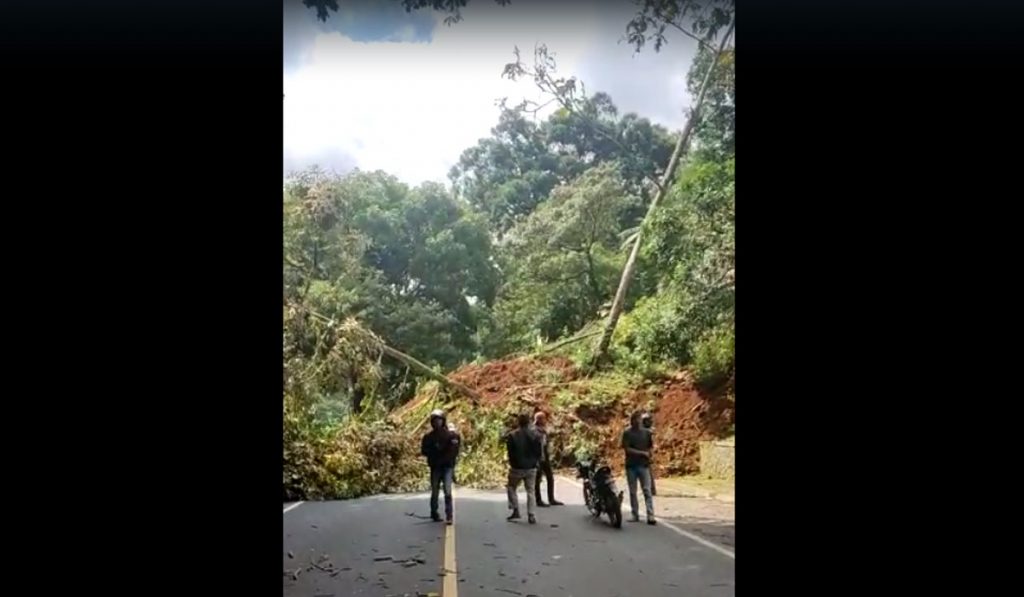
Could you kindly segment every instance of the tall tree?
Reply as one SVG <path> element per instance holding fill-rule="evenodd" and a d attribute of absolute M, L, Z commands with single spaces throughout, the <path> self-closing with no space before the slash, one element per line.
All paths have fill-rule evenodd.
<path fill-rule="evenodd" d="M 483 342 L 492 356 L 527 347 L 538 339 L 550 339 L 577 331 L 597 316 L 600 308 L 610 297 L 610 288 L 621 265 L 621 256 L 617 248 L 620 216 L 640 200 L 629 194 L 617 164 L 609 162 L 590 169 L 571 183 L 554 188 L 549 199 L 523 221 L 511 229 L 501 248 L 501 262 L 505 280 L 495 306 L 491 332 Z"/>
<path fill-rule="evenodd" d="M 508 229 L 528 215 L 545 199 L 556 185 L 570 183 L 587 169 L 607 162 L 617 162 L 622 179 L 630 192 L 646 199 L 644 180 L 648 172 L 655 170 L 658 164 L 666 162 L 672 150 L 672 140 L 664 128 L 632 113 L 620 117 L 611 97 L 603 93 L 598 93 L 587 99 L 588 114 L 583 118 L 560 108 L 539 124 L 515 108 L 504 108 L 491 135 L 465 151 L 449 174 L 455 193 L 486 215 L 499 239 Z M 588 119 L 600 119 L 609 137 L 597 133 Z M 623 215 L 631 226 L 642 213 L 634 211 Z"/>

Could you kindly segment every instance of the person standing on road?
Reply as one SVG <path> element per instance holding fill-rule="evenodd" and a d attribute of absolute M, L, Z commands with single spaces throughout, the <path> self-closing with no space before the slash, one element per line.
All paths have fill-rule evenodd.
<path fill-rule="evenodd" d="M 556 500 L 554 496 L 554 479 L 549 450 L 550 446 L 550 438 L 546 425 L 546 416 L 544 412 L 538 411 L 534 417 L 534 428 L 541 440 L 541 456 L 538 465 L 535 482 L 535 499 L 537 506 L 541 507 L 565 505 Z M 548 504 L 541 499 L 541 484 L 542 476 L 546 478 L 547 484 Z"/>
<path fill-rule="evenodd" d="M 521 519 L 518 500 L 517 490 L 520 480 L 526 485 L 528 522 L 535 525 L 535 482 L 542 449 L 539 435 L 530 425 L 530 415 L 521 413 L 518 417 L 518 429 L 507 436 L 506 444 L 510 468 L 507 488 L 509 501 L 512 506 L 512 512 L 507 520 L 511 521 Z"/>
<path fill-rule="evenodd" d="M 625 455 L 625 464 L 632 516 L 632 522 L 639 522 L 639 508 L 637 496 L 637 481 L 640 481 L 644 495 L 647 519 L 647 524 L 652 525 L 656 524 L 652 497 L 650 465 L 653 448 L 653 436 L 651 431 L 641 426 L 641 413 L 635 411 L 630 418 L 630 427 L 623 432 L 622 439 L 622 445 Z"/>
<path fill-rule="evenodd" d="M 652 444 L 653 442 L 653 435 L 654 431 L 653 426 L 653 417 L 649 412 L 645 412 L 642 416 L 642 426 L 650 431 L 652 435 Z M 653 461 L 649 465 L 651 476 L 651 495 L 657 497 Z"/>
<path fill-rule="evenodd" d="M 500 443 L 505 446 L 509 457 L 508 461 L 511 468 L 511 452 L 508 448 L 511 436 L 518 427 L 518 415 L 511 415 L 506 423 L 507 423 L 505 432 L 500 436 Z M 507 508 L 511 511 L 515 509 L 515 505 L 513 503 L 513 496 L 512 492 L 507 491 L 507 497 L 508 499 Z"/>
<path fill-rule="evenodd" d="M 452 524 L 453 518 L 453 509 L 452 488 L 455 463 L 461 446 L 461 438 L 457 432 L 447 426 L 446 415 L 441 409 L 431 411 L 430 420 L 431 431 L 424 435 L 421 445 L 421 454 L 426 457 L 430 472 L 431 495 L 430 499 L 431 519 L 436 522 L 441 520 L 438 511 L 438 505 L 439 492 L 442 482 L 444 490 L 445 519 L 447 524 Z"/>

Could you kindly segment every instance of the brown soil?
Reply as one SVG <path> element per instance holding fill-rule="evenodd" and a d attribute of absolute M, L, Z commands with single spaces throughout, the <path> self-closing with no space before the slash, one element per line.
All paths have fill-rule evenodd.
<path fill-rule="evenodd" d="M 484 404 L 503 403 L 510 399 L 525 398 L 529 401 L 547 405 L 558 389 L 579 378 L 579 372 L 571 360 L 563 357 L 531 358 L 524 357 L 506 361 L 494 361 L 480 365 L 473 364 L 465 367 L 452 374 L 450 378 L 466 385 L 481 394 Z"/>

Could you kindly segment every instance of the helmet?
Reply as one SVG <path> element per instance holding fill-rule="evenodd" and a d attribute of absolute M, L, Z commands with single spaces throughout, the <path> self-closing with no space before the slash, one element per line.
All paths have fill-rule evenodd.
<path fill-rule="evenodd" d="M 446 419 L 445 414 L 443 410 L 439 409 L 436 409 L 431 412 L 429 417 L 430 419 L 437 418 Z"/>

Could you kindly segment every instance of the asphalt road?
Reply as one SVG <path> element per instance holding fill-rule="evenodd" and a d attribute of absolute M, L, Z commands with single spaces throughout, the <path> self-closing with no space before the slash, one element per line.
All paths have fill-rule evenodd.
<path fill-rule="evenodd" d="M 284 596 L 308 597 L 362 595 L 378 597 L 410 595 L 476 596 L 599 597 L 734 596 L 734 552 L 732 528 L 707 528 L 698 522 L 664 520 L 657 526 L 624 522 L 622 530 L 609 527 L 606 517 L 596 521 L 585 511 L 578 487 L 559 479 L 556 493 L 566 506 L 538 509 L 538 525 L 528 525 L 525 519 L 525 496 L 519 488 L 523 520 L 512 524 L 504 519 L 508 513 L 504 492 L 456 488 L 455 525 L 430 522 L 427 494 L 375 496 L 356 500 L 331 502 L 307 502 L 284 505 Z"/>

